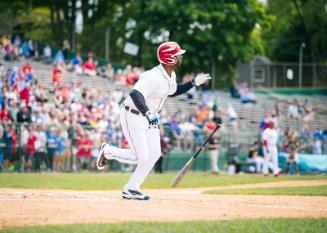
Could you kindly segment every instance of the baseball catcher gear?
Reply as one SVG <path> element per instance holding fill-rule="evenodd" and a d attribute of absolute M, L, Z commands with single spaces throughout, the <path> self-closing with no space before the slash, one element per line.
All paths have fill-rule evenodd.
<path fill-rule="evenodd" d="M 206 82 L 206 81 L 211 79 L 211 76 L 209 74 L 205 74 L 202 73 L 198 74 L 193 78 L 192 83 L 195 86 L 199 86 Z"/>
<path fill-rule="evenodd" d="M 177 61 L 176 56 L 184 54 L 187 51 L 182 49 L 181 49 L 177 42 L 165 42 L 160 45 L 157 50 L 157 56 L 160 63 L 168 65 L 173 65 L 177 63 Z"/>

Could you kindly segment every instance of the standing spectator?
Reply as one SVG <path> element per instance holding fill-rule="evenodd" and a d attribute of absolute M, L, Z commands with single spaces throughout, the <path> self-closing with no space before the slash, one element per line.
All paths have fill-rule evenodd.
<path fill-rule="evenodd" d="M 320 137 L 314 137 L 313 153 L 313 154 L 317 155 L 321 155 L 322 153 L 322 144 L 320 139 L 318 138 Z"/>
<path fill-rule="evenodd" d="M 25 154 L 25 171 L 29 171 L 28 172 L 32 171 L 32 161 L 33 159 L 35 163 L 35 160 L 34 155 L 36 151 L 35 144 L 37 139 L 35 133 L 34 135 L 34 131 L 32 127 L 30 127 L 29 130 L 28 134 L 29 134 L 28 138 L 27 143 Z"/>
<path fill-rule="evenodd" d="M 170 143 L 169 138 L 170 137 L 165 137 L 165 132 L 164 127 L 161 127 L 160 130 L 160 137 L 161 151 L 161 155 L 157 161 L 155 165 L 154 169 L 156 173 L 163 173 L 163 164 L 164 156 L 168 154 L 169 152 L 173 147 Z"/>
<path fill-rule="evenodd" d="M 54 157 L 54 171 L 62 171 L 64 167 L 64 151 L 65 147 L 66 139 L 67 138 L 64 131 L 64 128 L 60 128 L 58 131 L 57 145 L 57 149 L 55 154 Z"/>
<path fill-rule="evenodd" d="M 268 174 L 268 166 L 270 161 L 272 161 L 273 165 L 273 173 L 275 177 L 279 177 L 278 157 L 278 152 L 277 148 L 278 136 L 277 130 L 274 127 L 274 122 L 270 121 L 266 123 L 268 127 L 264 130 L 262 136 L 262 140 L 264 148 L 264 156 L 263 173 L 266 177 Z"/>
<path fill-rule="evenodd" d="M 210 139 L 208 142 L 208 147 L 211 165 L 211 172 L 214 174 L 219 174 L 218 162 L 219 160 L 219 144 L 218 146 L 219 140 L 219 136 L 216 134 L 214 134 Z M 213 120 L 209 120 L 206 125 L 206 126 L 208 133 L 210 133 L 215 129 L 216 125 L 216 124 Z"/>
<path fill-rule="evenodd" d="M 35 148 L 36 150 L 34 158 L 35 158 L 35 161 L 33 165 L 33 170 L 35 171 L 39 171 L 44 170 L 41 168 L 50 168 L 47 157 L 46 152 L 47 137 L 46 134 L 43 129 L 43 125 L 39 123 L 36 126 L 35 136 L 36 136 Z"/>
<path fill-rule="evenodd" d="M 56 132 L 56 131 L 55 127 L 52 126 L 48 135 L 47 136 L 47 155 L 48 159 L 47 159 L 49 163 L 47 164 L 49 165 L 48 170 L 52 171 L 53 169 L 53 165 L 54 157 L 57 151 L 58 145 L 58 135 Z"/>
<path fill-rule="evenodd" d="M 6 145 L 4 135 L 4 130 L 1 124 L 0 126 L 0 167 L 3 172 L 4 169 L 3 164 L 4 158 L 4 154 Z"/>
<path fill-rule="evenodd" d="M 92 152 L 91 152 L 93 144 L 93 142 L 90 136 L 84 130 L 81 135 L 81 139 L 78 141 L 77 146 L 78 144 L 77 160 L 77 168 L 79 171 L 83 169 L 89 168 L 91 161 Z"/>

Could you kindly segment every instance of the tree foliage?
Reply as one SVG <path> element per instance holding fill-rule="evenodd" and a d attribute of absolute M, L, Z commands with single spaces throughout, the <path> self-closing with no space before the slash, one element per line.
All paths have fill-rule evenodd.
<path fill-rule="evenodd" d="M 309 62 L 322 62 L 326 61 L 327 55 L 327 4 L 325 0 L 294 0 L 290 1 L 276 0 L 269 0 L 268 5 L 268 13 L 274 16 L 273 27 L 270 28 L 264 31 L 263 36 L 268 56 L 274 60 L 283 61 L 298 62 L 300 45 L 304 42 L 306 46 L 304 50 L 304 61 Z"/>
<path fill-rule="evenodd" d="M 73 45 L 77 41 L 76 47 L 83 51 L 93 51 L 97 56 L 104 57 L 105 32 L 110 29 L 110 60 L 125 64 L 140 65 L 148 68 L 156 64 L 156 48 L 162 42 L 168 40 L 177 41 L 187 50 L 181 72 L 210 72 L 213 67 L 220 71 L 234 74 L 234 68 L 237 60 L 250 61 L 255 55 L 264 53 L 264 49 L 260 34 L 262 29 L 269 27 L 271 18 L 267 14 L 264 5 L 255 0 L 192 0 L 188 1 L 180 0 L 113 0 L 109 1 L 103 0 L 36 0 L 30 1 L 14 0 L 15 4 L 21 4 L 25 6 L 15 6 L 15 9 L 21 8 L 23 13 L 13 14 L 19 19 L 22 26 L 28 23 L 29 28 L 24 32 L 36 38 L 44 39 L 53 44 L 60 45 L 64 39 L 68 39 Z M 123 49 L 126 42 L 131 42 L 139 45 L 139 53 L 135 57 L 123 53 Z M 75 23 L 78 13 L 83 15 L 83 30 L 81 34 L 75 34 Z M 42 24 L 34 19 L 38 14 L 42 19 Z M 35 30 L 35 34 L 27 33 L 30 29 Z"/>

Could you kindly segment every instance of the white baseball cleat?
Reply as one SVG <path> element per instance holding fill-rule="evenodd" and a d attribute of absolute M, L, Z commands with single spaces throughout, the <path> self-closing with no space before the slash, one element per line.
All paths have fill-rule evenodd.
<path fill-rule="evenodd" d="M 98 170 L 103 170 L 105 168 L 105 164 L 106 165 L 108 160 L 105 158 L 104 154 L 104 150 L 105 146 L 109 145 L 106 143 L 102 143 L 99 149 L 99 152 L 98 152 L 96 165 Z"/>
<path fill-rule="evenodd" d="M 149 200 L 150 198 L 149 196 L 145 195 L 140 192 L 136 190 L 124 190 L 122 193 L 122 197 L 123 199 L 127 199 L 131 200 L 129 199 L 142 200 Z"/>

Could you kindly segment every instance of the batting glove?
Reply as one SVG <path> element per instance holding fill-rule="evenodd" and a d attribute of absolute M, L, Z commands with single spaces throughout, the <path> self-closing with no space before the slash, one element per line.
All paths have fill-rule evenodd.
<path fill-rule="evenodd" d="M 206 81 L 211 79 L 211 76 L 209 74 L 205 74 L 201 73 L 196 75 L 195 76 L 192 80 L 193 87 L 194 86 L 199 86 L 206 82 Z"/>
<path fill-rule="evenodd" d="M 149 123 L 149 125 L 159 125 L 159 121 L 157 117 L 149 111 L 148 110 L 145 114 L 145 116 L 146 116 Z"/>

